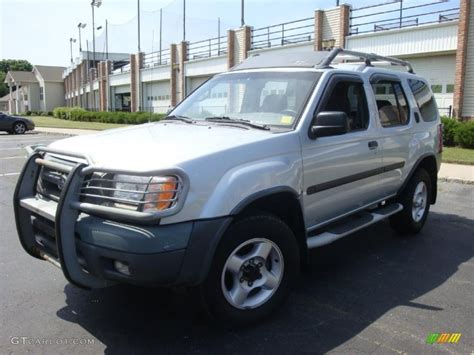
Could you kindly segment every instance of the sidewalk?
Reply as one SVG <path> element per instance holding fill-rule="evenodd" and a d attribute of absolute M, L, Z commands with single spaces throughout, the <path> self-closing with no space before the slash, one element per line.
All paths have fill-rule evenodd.
<path fill-rule="evenodd" d="M 462 165 L 456 164 L 442 163 L 438 176 L 440 180 L 450 182 L 456 182 L 470 184 L 474 184 L 474 166 L 470 165 Z"/>
<path fill-rule="evenodd" d="M 41 127 L 35 127 L 34 131 L 42 133 L 65 134 L 63 135 L 83 135 L 96 133 L 101 131 L 94 130 L 78 129 L 59 128 Z"/>

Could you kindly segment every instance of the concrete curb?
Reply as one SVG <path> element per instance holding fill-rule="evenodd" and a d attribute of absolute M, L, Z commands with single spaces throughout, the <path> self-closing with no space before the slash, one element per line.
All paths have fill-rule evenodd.
<path fill-rule="evenodd" d="M 93 134 L 101 131 L 97 130 L 93 130 L 77 129 L 59 128 L 41 127 L 36 127 L 34 131 L 35 131 L 39 133 L 56 134 L 77 135 L 82 135 Z"/>
<path fill-rule="evenodd" d="M 474 181 L 472 180 L 468 180 L 452 177 L 438 177 L 438 181 L 442 182 L 457 183 L 469 185 L 474 185 Z"/>

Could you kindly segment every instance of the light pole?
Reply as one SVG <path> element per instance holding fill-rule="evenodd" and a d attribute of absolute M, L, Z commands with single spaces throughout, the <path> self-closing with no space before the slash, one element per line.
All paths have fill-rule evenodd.
<path fill-rule="evenodd" d="M 105 45 L 106 55 L 106 60 L 108 60 L 108 32 L 107 34 L 108 30 L 108 23 L 106 19 L 105 29 L 106 41 Z M 97 30 L 101 30 L 103 27 L 98 25 Z"/>
<path fill-rule="evenodd" d="M 93 68 L 97 67 L 96 66 L 96 60 L 95 41 L 95 16 L 94 9 L 95 7 L 99 8 L 102 4 L 102 0 L 92 0 L 91 4 L 92 14 L 92 22 L 93 42 Z"/>
<path fill-rule="evenodd" d="M 244 5 L 245 0 L 241 0 L 241 26 L 242 28 L 245 24 L 245 3 Z"/>
<path fill-rule="evenodd" d="M 71 37 L 70 40 L 70 53 L 71 59 L 70 57 L 71 63 L 72 65 L 73 63 L 73 56 L 72 43 L 75 43 L 76 41 L 77 40 Z"/>
<path fill-rule="evenodd" d="M 82 48 L 81 33 L 81 29 L 84 29 L 86 27 L 86 23 L 80 23 L 76 26 L 78 27 L 79 37 L 79 51 L 82 52 Z"/>
<path fill-rule="evenodd" d="M 183 43 L 186 39 L 186 0 L 183 0 Z"/>
<path fill-rule="evenodd" d="M 141 43 L 140 34 L 140 29 L 141 25 L 140 20 L 140 0 L 137 0 L 137 14 L 138 26 L 137 30 L 138 36 L 138 52 L 139 54 L 141 50 L 140 41 Z"/>

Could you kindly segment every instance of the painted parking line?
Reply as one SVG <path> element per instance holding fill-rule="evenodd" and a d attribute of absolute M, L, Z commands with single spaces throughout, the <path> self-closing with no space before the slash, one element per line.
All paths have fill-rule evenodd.
<path fill-rule="evenodd" d="M 0 160 L 9 160 L 20 159 L 24 159 L 27 157 L 25 156 L 12 156 L 8 157 L 0 157 Z"/>
<path fill-rule="evenodd" d="M 0 174 L 0 178 L 1 177 L 16 176 L 21 174 L 19 173 L 21 172 L 15 172 L 11 173 L 8 173 Z"/>

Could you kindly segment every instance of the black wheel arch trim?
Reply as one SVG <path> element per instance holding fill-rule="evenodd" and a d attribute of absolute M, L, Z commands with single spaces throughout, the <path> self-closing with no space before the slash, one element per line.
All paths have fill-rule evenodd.
<path fill-rule="evenodd" d="M 405 180 L 399 189 L 397 193 L 397 197 L 402 193 L 415 172 L 420 166 L 422 162 L 423 161 L 427 158 L 431 157 L 437 161 L 436 155 L 432 153 L 428 153 L 421 155 L 417 160 L 410 171 Z M 436 178 L 432 183 L 431 199 L 430 204 L 434 204 L 436 203 L 437 195 L 437 178 L 438 170 L 436 170 Z"/>
<path fill-rule="evenodd" d="M 250 195 L 245 198 L 234 207 L 229 215 L 236 215 L 240 213 L 247 207 L 254 202 L 261 198 L 265 197 L 279 193 L 289 193 L 293 195 L 299 201 L 299 196 L 297 192 L 292 188 L 288 186 L 277 186 L 273 187 L 259 191 Z"/>

